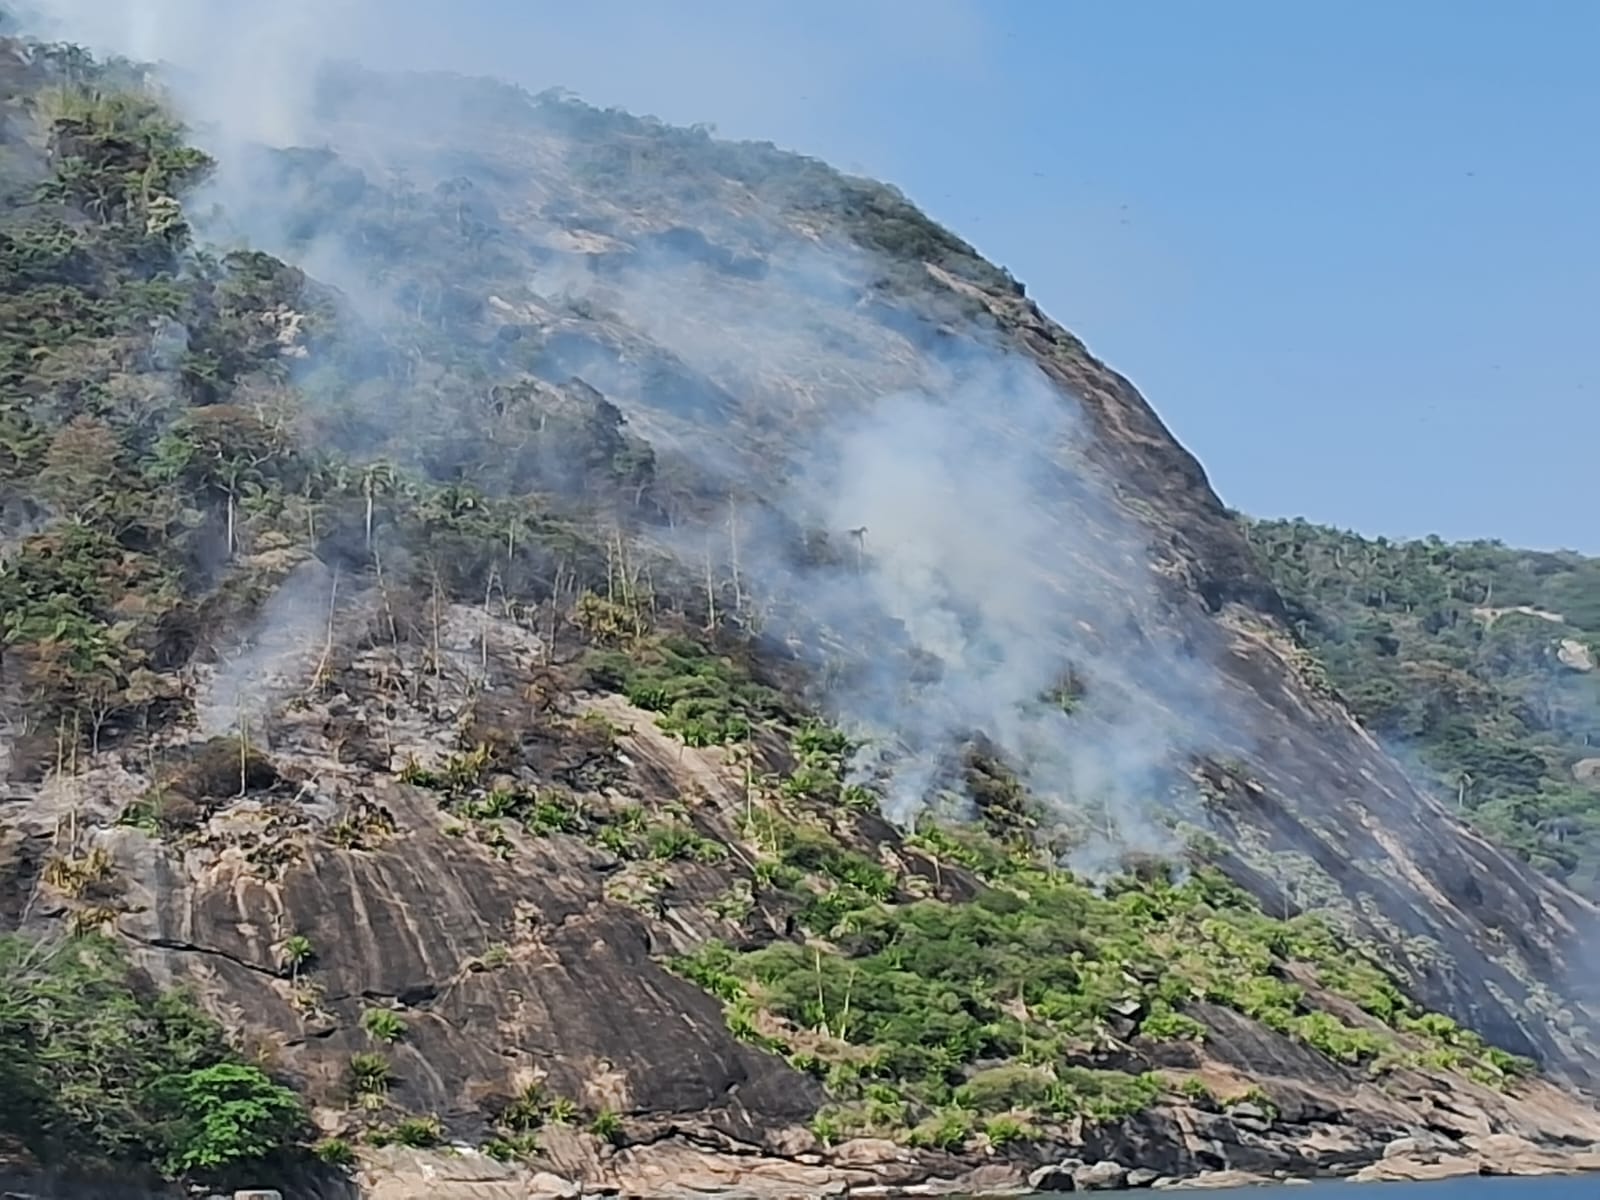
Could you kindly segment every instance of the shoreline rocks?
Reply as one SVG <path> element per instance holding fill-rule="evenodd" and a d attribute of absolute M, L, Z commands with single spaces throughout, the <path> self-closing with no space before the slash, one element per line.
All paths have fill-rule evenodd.
<path fill-rule="evenodd" d="M 1456 1150 L 1432 1148 L 1418 1144 L 1415 1138 L 1400 1138 L 1386 1147 L 1382 1158 L 1356 1172 L 1351 1178 L 1360 1182 L 1422 1181 L 1470 1175 L 1527 1176 L 1600 1172 L 1600 1146 L 1555 1148 L 1540 1146 L 1513 1133 L 1464 1137 Z"/>
<path fill-rule="evenodd" d="M 1019 1196 L 1048 1193 L 1208 1190 L 1266 1184 L 1289 1185 L 1337 1178 L 1358 1182 L 1422 1182 L 1474 1175 L 1529 1176 L 1600 1173 L 1600 1145 L 1542 1145 L 1515 1134 L 1468 1135 L 1457 1141 L 1422 1132 L 1399 1136 L 1372 1146 L 1368 1161 L 1320 1169 L 1314 1152 L 1300 1155 L 1300 1171 L 1243 1169 L 1218 1159 L 1181 1173 L 1163 1172 L 1136 1160 L 1064 1158 L 1045 1163 L 990 1159 L 978 1162 L 933 1152 L 920 1156 L 885 1140 L 861 1139 L 838 1146 L 830 1153 L 788 1157 L 699 1146 L 678 1137 L 630 1148 L 604 1163 L 528 1166 L 500 1163 L 474 1151 L 414 1151 L 392 1148 L 363 1154 L 360 1168 L 352 1177 L 222 1193 L 215 1200 L 443 1200 L 717 1200 L 807 1200 L 831 1196 L 847 1200 L 898 1200 L 925 1197 Z M 54 1200 L 95 1200 L 112 1195 L 131 1200 L 131 1193 L 82 1181 L 0 1174 L 0 1193 Z M 147 1200 L 166 1200 L 182 1193 L 147 1194 Z"/>
<path fill-rule="evenodd" d="M 513 1168 L 479 1171 L 456 1160 L 454 1168 L 430 1160 L 428 1152 L 391 1152 L 362 1171 L 357 1195 L 366 1200 L 636 1200 L 802 1200 L 818 1197 L 875 1200 L 945 1196 L 1014 1196 L 1047 1193 L 1204 1190 L 1264 1184 L 1282 1185 L 1334 1179 L 1362 1182 L 1423 1181 L 1469 1175 L 1522 1176 L 1600 1172 L 1600 1143 L 1590 1146 L 1543 1146 L 1514 1134 L 1470 1135 L 1456 1142 L 1420 1131 L 1373 1144 L 1366 1159 L 1321 1168 L 1314 1152 L 1299 1154 L 1298 1169 L 1254 1170 L 1231 1165 L 1223 1157 L 1179 1174 L 1160 1171 L 1135 1159 L 1065 1157 L 1055 1162 L 989 1161 L 976 1163 L 940 1154 L 918 1157 L 891 1143 L 868 1139 L 845 1143 L 826 1155 L 805 1154 L 806 1161 L 661 1142 L 624 1152 L 592 1178 L 574 1179 L 550 1171 Z"/>

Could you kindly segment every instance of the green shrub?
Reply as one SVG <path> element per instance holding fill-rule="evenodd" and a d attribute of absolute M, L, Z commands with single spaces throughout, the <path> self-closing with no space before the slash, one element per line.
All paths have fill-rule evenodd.
<path fill-rule="evenodd" d="M 534 1083 L 525 1086 L 504 1108 L 499 1117 L 500 1124 L 511 1131 L 526 1132 L 538 1129 L 545 1121 L 547 1099 L 541 1085 Z"/>
<path fill-rule="evenodd" d="M 309 1123 L 298 1097 L 257 1068 L 239 1061 L 216 1025 L 181 992 L 155 991 L 136 982 L 116 945 L 95 933 L 48 949 L 21 935 L 0 935 L 0 1131 L 47 1163 L 67 1161 L 77 1166 L 156 1165 L 166 1174 L 222 1179 L 292 1156 Z"/>
<path fill-rule="evenodd" d="M 406 1023 L 400 1015 L 387 1008 L 367 1009 L 362 1015 L 361 1022 L 363 1029 L 372 1040 L 384 1044 L 391 1044 L 398 1041 L 406 1033 Z"/>
<path fill-rule="evenodd" d="M 255 1067 L 229 1063 L 221 1063 L 160 1078 L 153 1085 L 156 1118 L 164 1151 L 159 1161 L 164 1172 L 170 1176 L 199 1174 L 213 1175 L 244 1164 L 261 1161 L 281 1151 L 304 1131 L 307 1116 L 298 1098 L 286 1088 L 272 1082 Z"/>
<path fill-rule="evenodd" d="M 960 1108 L 947 1108 L 935 1114 L 912 1130 L 908 1139 L 912 1145 L 923 1146 L 954 1152 L 961 1150 L 973 1131 L 971 1114 Z"/>
<path fill-rule="evenodd" d="M 1024 1122 L 1009 1116 L 996 1116 L 986 1120 L 983 1125 L 983 1131 L 990 1144 L 998 1149 L 1013 1143 L 1030 1140 L 1037 1136 L 1037 1131 Z"/>
<path fill-rule="evenodd" d="M 810 1121 L 810 1130 L 815 1138 L 825 1147 L 830 1147 L 838 1143 L 843 1135 L 843 1127 L 837 1115 L 825 1112 L 819 1112 Z"/>
<path fill-rule="evenodd" d="M 315 958 L 315 951 L 310 939 L 303 935 L 295 934 L 286 939 L 281 949 L 280 957 L 285 968 L 293 976 L 297 976 Z"/>
<path fill-rule="evenodd" d="M 1152 1003 L 1150 1011 L 1140 1022 L 1139 1031 L 1144 1036 L 1158 1040 L 1203 1040 L 1206 1032 L 1204 1025 L 1197 1021 L 1172 1009 L 1170 1005 L 1160 1000 Z"/>
<path fill-rule="evenodd" d="M 365 1106 L 372 1107 L 380 1105 L 387 1093 L 392 1077 L 390 1063 L 381 1053 L 359 1052 L 351 1056 L 346 1070 L 351 1096 Z"/>
<path fill-rule="evenodd" d="M 341 1138 L 334 1137 L 320 1140 L 313 1147 L 313 1154 L 323 1163 L 331 1166 L 344 1167 L 352 1165 L 356 1159 L 355 1152 L 348 1142 Z"/>
<path fill-rule="evenodd" d="M 590 1127 L 591 1134 L 603 1141 L 613 1144 L 621 1144 L 624 1134 L 624 1127 L 621 1115 L 610 1109 L 603 1109 L 593 1117 Z"/>
<path fill-rule="evenodd" d="M 415 1149 L 430 1148 L 439 1145 L 443 1137 L 442 1125 L 436 1117 L 408 1117 L 398 1122 L 393 1129 L 393 1141 L 399 1145 Z"/>

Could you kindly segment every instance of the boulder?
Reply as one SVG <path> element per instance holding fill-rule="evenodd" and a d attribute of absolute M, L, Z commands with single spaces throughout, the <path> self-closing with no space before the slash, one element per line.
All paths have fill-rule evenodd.
<path fill-rule="evenodd" d="M 1565 667 L 1576 672 L 1585 673 L 1594 671 L 1596 666 L 1593 653 L 1586 644 L 1575 639 L 1561 639 L 1557 651 L 1557 659 Z"/>
<path fill-rule="evenodd" d="M 1419 1140 L 1413 1136 L 1397 1137 L 1385 1145 L 1382 1155 L 1384 1160 L 1407 1156 L 1415 1156 L 1421 1148 Z"/>
<path fill-rule="evenodd" d="M 582 1193 L 581 1187 L 576 1183 L 546 1171 L 537 1171 L 529 1178 L 527 1195 L 533 1200 L 576 1200 Z"/>
<path fill-rule="evenodd" d="M 1081 1169 L 1081 1164 L 1068 1165 L 1064 1163 L 1041 1166 L 1030 1173 L 1027 1182 L 1031 1190 L 1042 1192 L 1068 1192 L 1076 1190 L 1075 1169 Z"/>
<path fill-rule="evenodd" d="M 1074 1173 L 1074 1180 L 1077 1190 L 1083 1191 L 1106 1190 L 1120 1190 L 1127 1187 L 1128 1169 L 1113 1161 L 1104 1160 L 1099 1162 L 1078 1168 Z"/>

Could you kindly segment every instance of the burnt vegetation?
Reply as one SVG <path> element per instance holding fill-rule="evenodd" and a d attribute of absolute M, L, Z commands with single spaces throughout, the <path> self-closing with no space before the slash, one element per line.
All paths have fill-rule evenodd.
<path fill-rule="evenodd" d="M 290 243 L 339 231 L 402 265 L 381 327 L 294 267 L 256 250 L 218 251 L 196 242 L 182 204 L 210 166 L 137 71 L 96 65 L 72 49 L 0 40 L 0 95 L 8 144 L 0 195 L 0 692 L 11 779 L 72 779 L 111 758 L 149 782 L 121 806 L 121 824 L 179 844 L 247 800 L 268 814 L 248 845 L 253 866 L 281 874 L 302 850 L 304 771 L 268 737 L 312 725 L 341 765 L 421 790 L 456 835 L 499 860 L 525 853 L 528 839 L 578 839 L 608 863 L 607 899 L 664 922 L 677 894 L 708 937 L 663 959 L 721 1002 L 732 1034 L 810 1076 L 826 1098 L 812 1125 L 821 1142 L 869 1132 L 946 1150 L 1049 1141 L 1077 1119 L 1109 1123 L 1155 1105 L 1193 1102 L 1208 1005 L 1245 1016 L 1341 1065 L 1380 1077 L 1414 1067 L 1463 1072 L 1489 1087 L 1512 1088 L 1531 1066 L 1409 1000 L 1377 948 L 1346 939 L 1314 916 L 1272 919 L 1220 875 L 1198 842 L 1183 863 L 1130 858 L 1103 888 L 1058 865 L 1095 832 L 1096 813 L 1047 812 L 986 740 L 974 736 L 945 763 L 941 802 L 909 833 L 886 823 L 842 733 L 815 715 L 820 674 L 868 670 L 845 651 L 817 667 L 769 636 L 733 554 L 701 563 L 662 549 L 681 527 L 738 510 L 739 496 L 631 429 L 617 404 L 580 372 L 561 322 L 580 317 L 598 366 L 629 357 L 604 312 L 507 316 L 487 299 L 543 259 L 499 215 L 491 183 L 375 181 L 326 152 L 290 151 L 271 163 L 304 199 L 288 220 Z M 21 934 L 0 937 L 0 1127 L 46 1158 L 68 1144 L 173 1177 L 216 1178 L 306 1147 L 301 1102 L 259 1067 L 245 1065 L 186 999 L 147 987 L 99 937 L 115 897 L 110 858 L 67 837 L 45 873 L 82 938 L 46 952 Z M 1357 602 L 1379 620 L 1346 655 L 1319 611 L 1330 584 L 1313 570 L 1284 578 L 1337 682 L 1373 722 L 1415 725 L 1472 774 L 1471 803 L 1488 827 L 1575 879 L 1592 870 L 1586 793 L 1554 781 L 1579 743 L 1559 698 L 1496 702 L 1493 727 L 1420 711 L 1421 694 L 1370 665 L 1449 646 L 1475 596 L 1450 579 L 1420 599 L 1374 576 Z M 621 203 L 658 200 L 640 181 L 671 179 L 676 202 L 747 193 L 818 219 L 885 257 L 885 297 L 926 286 L 925 262 L 1000 292 L 1021 289 L 889 189 L 840 177 L 819 163 L 582 105 L 485 86 L 467 96 L 484 113 L 563 133 L 574 177 Z M 620 696 L 678 744 L 744 776 L 742 806 L 628 799 L 619 730 L 581 701 Z M 432 1114 L 401 1111 L 391 1060 L 424 1036 L 424 1024 L 376 1007 L 360 1017 L 369 1041 L 341 1073 L 351 1133 L 375 1144 L 436 1145 L 448 1132 Z M 231 662 L 229 641 L 308 567 L 319 572 L 292 641 L 305 670 L 287 685 L 262 666 L 236 704 L 227 732 L 201 731 L 201 683 Z M 607 1145 L 627 1141 L 625 1117 L 532 1087 L 489 1106 L 487 1149 L 502 1157 L 535 1157 L 540 1126 L 579 1120 Z M 372 854 L 407 832 L 380 801 L 348 795 L 316 833 L 342 853 Z M 694 418 L 721 411 L 729 396 L 664 358 L 642 373 L 668 409 Z M 298 932 L 284 940 L 276 968 L 309 1018 L 321 1018 L 318 948 Z M 787 528 L 794 563 L 848 573 L 863 551 L 848 532 Z M 680 231 L 655 246 L 742 277 L 759 272 L 759 244 L 728 252 Z M 450 754 L 421 762 L 394 727 L 455 719 Z M 1525 666 L 1538 651 L 1506 635 L 1481 652 Z M 1071 716 L 1085 685 L 1068 678 L 1044 700 Z M 465 971 L 492 974 L 513 951 L 492 945 Z M 1457 664 L 1463 696 L 1499 685 Z M 885 630 L 878 652 L 911 654 L 901 631 Z M 447 710 L 447 691 L 463 678 L 469 702 Z M 334 1166 L 352 1154 L 341 1141 L 318 1150 Z"/>

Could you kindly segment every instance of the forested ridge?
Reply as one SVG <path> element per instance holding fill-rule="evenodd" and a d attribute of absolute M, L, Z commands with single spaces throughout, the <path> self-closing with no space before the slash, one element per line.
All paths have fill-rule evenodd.
<path fill-rule="evenodd" d="M 1401 542 L 1372 539 L 1301 521 L 1249 521 L 1251 542 L 1294 613 L 1297 629 L 1324 665 L 1330 679 L 1365 724 L 1485 833 L 1582 892 L 1600 895 L 1600 575 L 1600 561 L 1573 553 L 1528 552 L 1487 541 L 1451 544 L 1435 539 Z"/>

